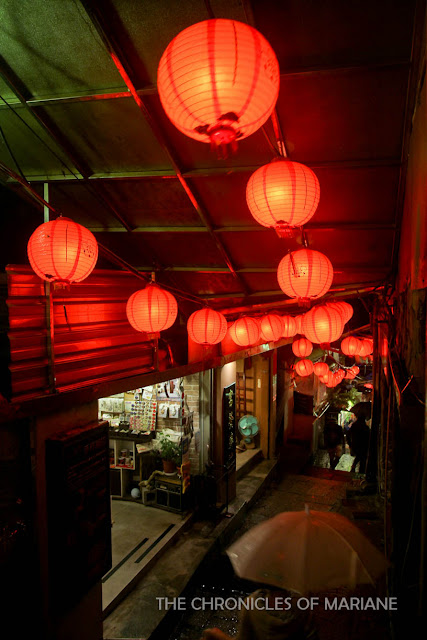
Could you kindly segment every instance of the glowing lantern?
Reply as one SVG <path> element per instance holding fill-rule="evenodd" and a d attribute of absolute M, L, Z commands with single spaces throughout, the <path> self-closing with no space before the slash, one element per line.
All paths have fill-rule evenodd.
<path fill-rule="evenodd" d="M 342 369 L 340 369 L 335 372 L 335 376 L 339 381 L 340 383 L 345 377 L 345 371 Z"/>
<path fill-rule="evenodd" d="M 225 318 L 221 313 L 209 308 L 204 308 L 191 314 L 187 323 L 187 328 L 189 336 L 196 343 L 207 345 L 213 345 L 219 343 L 225 337 L 227 330 L 227 322 Z"/>
<path fill-rule="evenodd" d="M 294 341 L 292 345 L 292 351 L 297 357 L 304 358 L 312 353 L 313 350 L 313 346 L 311 342 L 305 338 L 301 338 Z"/>
<path fill-rule="evenodd" d="M 302 377 L 304 377 L 308 376 L 312 373 L 314 369 L 312 361 L 308 359 L 303 359 L 298 361 L 295 365 L 295 370 L 298 375 Z"/>
<path fill-rule="evenodd" d="M 329 367 L 327 363 L 325 362 L 318 362 L 314 364 L 314 372 L 317 376 L 322 377 L 326 376 L 329 372 Z"/>
<path fill-rule="evenodd" d="M 297 316 L 294 318 L 296 326 L 296 333 L 302 335 L 303 333 L 302 324 L 304 316 L 304 314 Z"/>
<path fill-rule="evenodd" d="M 286 338 L 295 336 L 297 332 L 297 328 L 295 319 L 291 316 L 282 316 L 283 327 L 283 331 L 282 336 Z"/>
<path fill-rule="evenodd" d="M 327 384 L 329 379 L 328 377 L 329 373 L 329 371 L 327 374 L 319 376 L 319 380 L 324 384 Z"/>
<path fill-rule="evenodd" d="M 230 330 L 230 335 L 232 339 L 237 345 L 244 346 L 248 346 L 256 344 L 259 340 L 260 336 L 260 325 L 254 318 L 248 317 L 242 317 L 235 321 Z"/>
<path fill-rule="evenodd" d="M 191 26 L 179 33 L 170 43 L 163 54 L 158 67 L 157 84 L 162 105 L 171 122 L 183 133 L 191 138 L 219 147 L 229 144 L 235 145 L 236 140 L 245 138 L 259 129 L 269 117 L 277 100 L 280 82 L 278 61 L 269 43 L 260 33 L 247 24 L 227 19 L 211 19 Z"/>
<path fill-rule="evenodd" d="M 342 332 L 343 328 L 340 314 L 334 309 L 325 305 L 320 305 L 313 308 L 305 314 L 302 328 L 305 336 L 312 342 L 322 344 L 328 344 L 338 339 Z"/>
<path fill-rule="evenodd" d="M 373 389 L 373 385 L 371 383 L 367 383 L 364 385 L 366 389 L 371 390 Z"/>
<path fill-rule="evenodd" d="M 343 339 L 341 343 L 341 350 L 345 355 L 350 356 L 358 355 L 360 351 L 362 344 L 360 340 L 354 337 L 348 337 Z"/>
<path fill-rule="evenodd" d="M 355 378 L 357 374 L 350 369 L 348 370 L 347 370 L 345 375 L 345 379 L 349 379 L 351 380 Z"/>
<path fill-rule="evenodd" d="M 130 323 L 137 331 L 146 332 L 156 337 L 160 331 L 168 329 L 175 321 L 177 316 L 178 308 L 176 300 L 172 294 L 165 290 L 154 284 L 149 284 L 146 288 L 133 293 L 128 300 L 126 308 L 127 317 Z"/>
<path fill-rule="evenodd" d="M 280 287 L 285 294 L 292 298 L 298 298 L 303 302 L 307 302 L 311 299 L 321 298 L 329 289 L 331 285 L 333 277 L 333 268 L 329 259 L 323 254 L 317 251 L 305 248 L 287 254 L 281 261 L 278 267 L 278 282 Z"/>
<path fill-rule="evenodd" d="M 360 370 L 358 366 L 357 365 L 353 365 L 350 370 L 355 374 L 356 377 L 359 374 Z"/>
<path fill-rule="evenodd" d="M 332 307 L 339 311 L 342 317 L 344 326 L 347 323 L 353 315 L 353 309 L 352 305 L 344 301 L 339 301 L 337 302 L 328 302 L 327 305 Z"/>
<path fill-rule="evenodd" d="M 358 354 L 359 356 L 364 358 L 372 353 L 373 349 L 373 341 L 369 339 L 363 339 L 361 342 L 361 347 Z"/>
<path fill-rule="evenodd" d="M 326 383 L 326 386 L 330 388 L 333 387 L 337 386 L 338 382 L 336 377 L 334 373 L 330 371 L 328 374 L 328 379 Z"/>
<path fill-rule="evenodd" d="M 281 317 L 275 314 L 269 314 L 260 319 L 261 334 L 263 339 L 268 342 L 271 341 L 275 341 L 279 340 L 282 336 L 283 332 L 283 322 Z"/>
<path fill-rule="evenodd" d="M 89 230 L 66 217 L 59 217 L 56 219 L 42 224 L 35 230 L 28 241 L 27 250 L 29 260 L 32 268 L 37 275 L 45 281 L 52 282 L 59 286 L 66 286 L 74 282 L 80 282 L 89 276 L 96 264 L 98 255 L 98 246 L 95 238 Z"/>
<path fill-rule="evenodd" d="M 319 202 L 320 190 L 318 179 L 311 169 L 300 163 L 282 159 L 276 159 L 255 171 L 248 182 L 246 190 L 246 198 L 250 212 L 257 222 L 266 227 L 274 227 L 279 236 L 291 235 L 292 227 L 298 227 L 303 225 L 311 219 L 315 212 Z"/>

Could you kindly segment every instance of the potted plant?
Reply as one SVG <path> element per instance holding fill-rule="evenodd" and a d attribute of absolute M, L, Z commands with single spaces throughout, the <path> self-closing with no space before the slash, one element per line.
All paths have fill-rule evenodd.
<path fill-rule="evenodd" d="M 165 473 L 173 473 L 175 470 L 177 465 L 181 463 L 181 447 L 179 443 L 172 440 L 170 434 L 160 432 L 153 445 L 155 450 L 161 458 L 163 463 L 163 469 Z"/>

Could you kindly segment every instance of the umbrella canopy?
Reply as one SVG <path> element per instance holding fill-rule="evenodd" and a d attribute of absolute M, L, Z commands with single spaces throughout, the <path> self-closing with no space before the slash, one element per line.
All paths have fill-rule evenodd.
<path fill-rule="evenodd" d="M 368 420 L 371 416 L 371 412 L 372 404 L 369 400 L 364 402 L 359 402 L 354 405 L 353 406 L 350 410 L 356 417 L 364 417 Z"/>
<path fill-rule="evenodd" d="M 307 506 L 305 511 L 293 512 L 284 512 L 254 527 L 228 548 L 227 552 L 236 573 L 239 577 L 289 590 L 297 591 L 302 594 L 336 588 L 342 586 L 353 588 L 358 584 L 373 583 L 385 570 L 388 564 L 384 557 L 356 527 L 347 518 L 332 512 L 309 511 Z"/>

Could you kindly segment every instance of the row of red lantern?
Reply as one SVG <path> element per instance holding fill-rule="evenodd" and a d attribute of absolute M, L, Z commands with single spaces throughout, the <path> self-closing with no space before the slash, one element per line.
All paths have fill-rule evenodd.
<path fill-rule="evenodd" d="M 299 376 L 304 377 L 311 375 L 313 373 L 318 376 L 320 381 L 330 387 L 337 386 L 344 379 L 353 379 L 359 374 L 359 368 L 355 365 L 347 370 L 340 368 L 334 372 L 329 370 L 327 363 L 323 362 L 314 363 L 307 358 L 305 358 L 298 361 L 295 365 L 295 371 Z"/>
<path fill-rule="evenodd" d="M 341 351 L 346 355 L 351 356 L 355 356 L 357 355 L 364 358 L 372 354 L 373 350 L 373 340 L 368 338 L 361 339 L 351 336 L 344 339 L 341 343 Z"/>

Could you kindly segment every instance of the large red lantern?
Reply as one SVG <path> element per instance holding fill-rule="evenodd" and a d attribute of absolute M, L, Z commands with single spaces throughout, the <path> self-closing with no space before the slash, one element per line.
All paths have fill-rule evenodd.
<path fill-rule="evenodd" d="M 158 67 L 157 82 L 160 99 L 167 116 L 180 131 L 191 138 L 217 146 L 235 144 L 235 140 L 245 138 L 259 129 L 269 117 L 277 101 L 280 79 L 278 62 L 271 46 L 259 32 L 247 24 L 227 19 L 211 19 L 191 26 L 179 33 L 170 43 L 163 54 Z"/>
<path fill-rule="evenodd" d="M 329 367 L 327 363 L 325 362 L 318 362 L 314 364 L 314 372 L 317 376 L 321 377 L 326 376 L 329 372 Z"/>
<path fill-rule="evenodd" d="M 275 341 L 279 340 L 282 336 L 283 332 L 283 323 L 282 319 L 279 315 L 273 314 L 267 314 L 266 316 L 262 317 L 260 321 L 261 335 L 266 342 Z"/>
<path fill-rule="evenodd" d="M 39 277 L 58 286 L 66 286 L 74 282 L 80 282 L 90 275 L 96 264 L 98 255 L 98 246 L 95 238 L 91 232 L 81 225 L 65 217 L 60 217 L 56 219 L 42 224 L 35 230 L 28 241 L 27 250 L 29 260 L 32 268 Z"/>
<path fill-rule="evenodd" d="M 303 359 L 298 361 L 295 365 L 295 370 L 298 375 L 302 377 L 304 377 L 308 376 L 312 373 L 314 369 L 312 361 L 308 359 Z"/>
<path fill-rule="evenodd" d="M 312 353 L 313 350 L 313 346 L 311 342 L 305 338 L 301 338 L 294 341 L 292 345 L 292 351 L 297 357 L 304 358 Z"/>
<path fill-rule="evenodd" d="M 282 159 L 276 159 L 268 164 L 256 170 L 249 179 L 246 190 L 246 197 L 249 210 L 257 222 L 266 227 L 274 227 L 279 236 L 291 235 L 291 228 L 302 226 L 312 218 L 318 205 L 320 194 L 320 189 L 317 177 L 311 169 L 300 163 Z"/>
<path fill-rule="evenodd" d="M 330 388 L 337 386 L 338 382 L 338 380 L 333 372 L 330 371 L 327 376 L 328 380 L 327 378 L 326 386 Z"/>
<path fill-rule="evenodd" d="M 321 298 L 329 289 L 332 283 L 333 275 L 333 268 L 329 259 L 323 254 L 317 251 L 304 248 L 288 254 L 280 261 L 277 274 L 279 286 L 285 294 L 292 298 L 298 298 L 305 302 L 311 299 Z"/>
<path fill-rule="evenodd" d="M 175 321 L 177 316 L 178 308 L 176 300 L 172 294 L 165 290 L 154 284 L 149 284 L 145 289 L 137 291 L 131 295 L 127 302 L 126 311 L 127 316 L 130 323 L 137 331 L 146 332 L 156 337 L 160 331 L 168 329 Z"/>
<path fill-rule="evenodd" d="M 189 336 L 193 341 L 199 344 L 209 345 L 213 345 L 222 341 L 226 334 L 227 330 L 227 321 L 223 314 L 209 308 L 204 308 L 191 314 L 187 323 L 187 328 Z"/>
<path fill-rule="evenodd" d="M 256 319 L 249 317 L 243 317 L 236 320 L 230 329 L 230 335 L 232 339 L 237 345 L 244 346 L 250 346 L 255 344 L 259 341 L 260 335 L 260 325 Z"/>
<path fill-rule="evenodd" d="M 297 332 L 297 327 L 295 319 L 291 316 L 282 316 L 283 327 L 283 331 L 282 336 L 286 338 L 295 336 Z"/>
<path fill-rule="evenodd" d="M 347 323 L 353 315 L 353 309 L 352 305 L 344 301 L 337 301 L 333 302 L 329 302 L 325 304 L 332 307 L 339 311 L 342 317 L 343 325 Z"/>
<path fill-rule="evenodd" d="M 311 342 L 321 344 L 328 344 L 338 339 L 342 333 L 343 327 L 340 314 L 334 309 L 325 305 L 315 306 L 305 314 L 302 329 L 304 334 Z"/>
<path fill-rule="evenodd" d="M 360 350 L 362 345 L 360 340 L 356 337 L 350 336 L 351 337 L 344 338 L 341 343 L 341 350 L 344 354 L 348 356 L 352 356 L 359 355 Z"/>
<path fill-rule="evenodd" d="M 363 339 L 361 342 L 361 346 L 358 355 L 363 358 L 367 357 L 368 355 L 372 354 L 373 348 L 373 341 L 370 339 Z"/>

